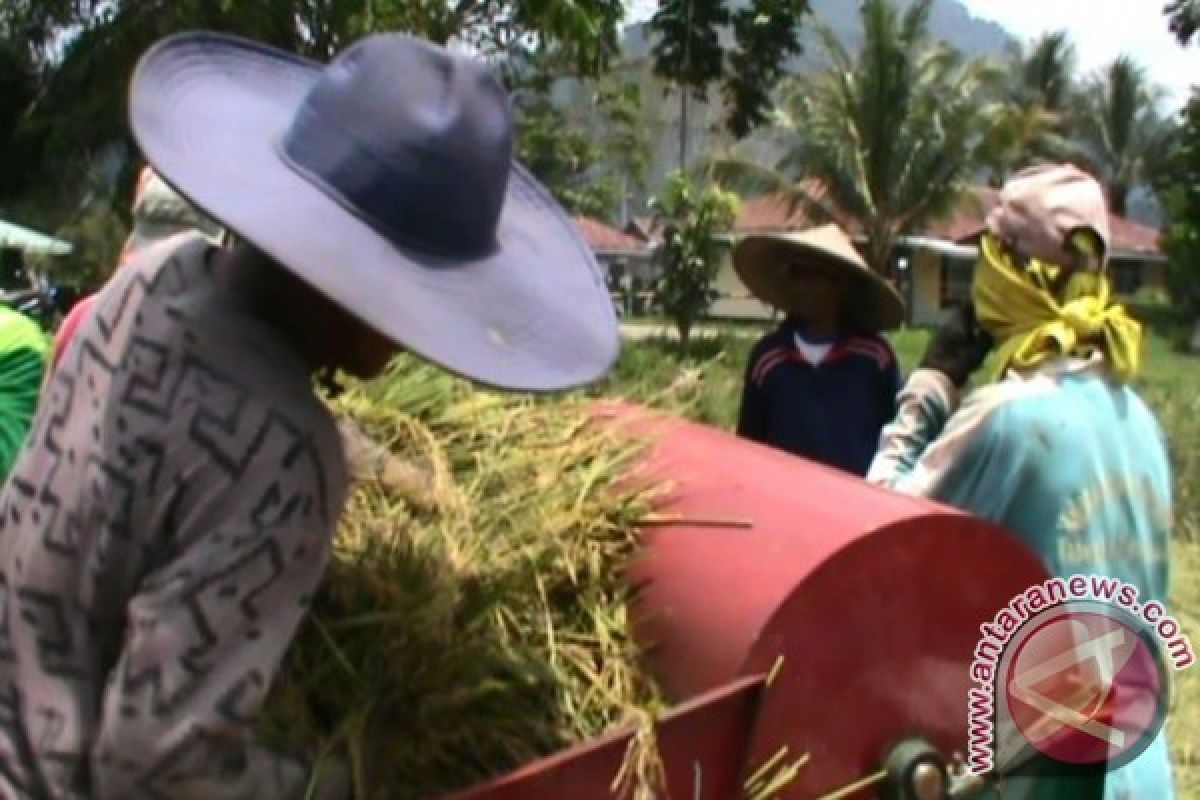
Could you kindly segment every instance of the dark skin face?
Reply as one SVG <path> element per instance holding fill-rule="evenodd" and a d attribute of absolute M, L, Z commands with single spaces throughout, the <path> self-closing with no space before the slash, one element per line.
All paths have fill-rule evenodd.
<path fill-rule="evenodd" d="M 369 379 L 378 375 L 401 348 L 352 315 L 247 243 L 240 242 L 227 249 L 215 251 L 217 260 L 214 265 L 220 283 L 249 308 L 251 312 L 283 333 L 314 372 L 341 370 L 359 379 Z"/>
<path fill-rule="evenodd" d="M 848 288 L 845 280 L 838 273 L 820 266 L 795 262 L 785 265 L 789 282 L 796 287 L 796 296 L 799 301 L 799 306 L 792 316 L 798 323 L 803 332 L 815 336 L 828 336 L 836 333 L 841 322 L 842 310 Z"/>

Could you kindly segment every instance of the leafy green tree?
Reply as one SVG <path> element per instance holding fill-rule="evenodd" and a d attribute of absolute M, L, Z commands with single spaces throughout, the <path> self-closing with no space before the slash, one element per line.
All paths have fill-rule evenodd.
<path fill-rule="evenodd" d="M 1164 7 L 1164 12 L 1169 18 L 1169 25 L 1171 32 L 1179 41 L 1181 45 L 1187 46 L 1200 27 L 1200 0 L 1172 0 Z"/>
<path fill-rule="evenodd" d="M 951 47 L 930 41 L 927 28 L 933 0 L 916 0 L 902 13 L 889 0 L 865 0 L 862 11 L 865 38 L 859 53 L 849 54 L 828 26 L 816 27 L 832 62 L 830 67 L 789 84 L 775 127 L 788 149 L 781 161 L 769 167 L 728 158 L 714 165 L 717 176 L 744 194 L 764 190 L 782 191 L 818 215 L 830 213 L 857 221 L 868 240 L 865 253 L 874 269 L 890 277 L 891 257 L 897 237 L 951 211 L 968 186 L 987 122 L 979 97 L 989 84 L 991 67 L 981 60 L 966 60 Z"/>
<path fill-rule="evenodd" d="M 1168 283 L 1173 303 L 1177 310 L 1200 322 L 1200 279 L 1196 268 L 1200 263 L 1200 91 L 1195 91 L 1183 114 L 1184 123 L 1180 135 L 1180 144 L 1172 162 L 1174 181 L 1172 187 L 1164 193 L 1164 203 L 1167 217 L 1164 233 L 1164 243 L 1168 258 Z"/>
<path fill-rule="evenodd" d="M 1012 44 L 1006 59 L 991 68 L 983 109 L 986 122 L 978 156 L 980 163 L 988 172 L 988 181 L 997 188 L 1014 172 L 1037 162 L 1077 160 L 1079 147 L 1072 139 L 1070 112 L 1075 95 L 1074 75 L 1077 59 L 1075 47 L 1066 31 L 1056 31 L 1042 35 L 1026 45 Z"/>
<path fill-rule="evenodd" d="M 662 243 L 658 252 L 660 271 L 656 288 L 657 300 L 678 330 L 682 349 L 687 350 L 694 323 L 705 314 L 718 296 L 713 284 L 729 246 L 728 233 L 736 217 L 738 201 L 736 196 L 715 186 L 699 184 L 685 172 L 678 171 L 670 175 L 662 191 L 650 204 L 662 230 Z"/>
<path fill-rule="evenodd" d="M 1063 114 L 1069 110 L 1071 99 L 1075 90 L 1073 77 L 1077 63 L 1077 51 L 1067 31 L 1059 30 L 1044 34 L 1033 40 L 1027 48 L 1018 50 L 1011 64 L 1015 69 L 1016 80 L 1014 98 L 1039 105 L 1050 113 Z"/>
<path fill-rule="evenodd" d="M 24 112 L 18 138 L 27 145 L 19 159 L 30 166 L 30 181 L 53 164 L 88 158 L 114 142 L 124 142 L 132 152 L 125 110 L 128 81 L 138 58 L 153 42 L 175 31 L 203 28 L 244 35 L 323 62 L 364 33 L 379 30 L 407 30 L 440 42 L 457 41 L 490 60 L 513 87 L 539 58 L 553 57 L 562 69 L 585 77 L 602 73 L 617 50 L 618 26 L 625 13 L 623 0 L 573 0 L 569 2 L 536 2 L 532 0 L 461 0 L 451 3 L 440 0 L 205 0 L 9 0 L 0 11 L 0 40 L 24 46 L 39 78 L 35 100 Z M 131 164 L 114 201 L 117 210 L 127 207 L 137 165 Z M 27 187 L 0 186 L 0 194 L 19 192 Z"/>
<path fill-rule="evenodd" d="M 674 83 L 680 93 L 680 169 L 687 166 L 688 98 L 704 100 L 711 85 L 719 84 L 728 108 L 726 127 L 735 137 L 745 136 L 766 121 L 772 107 L 771 92 L 783 76 L 788 58 L 801 52 L 800 33 L 803 16 L 809 12 L 808 0 L 752 0 L 737 11 L 723 0 L 662 0 L 650 24 L 657 37 L 653 47 L 654 70 L 657 75 Z M 722 42 L 722 30 L 732 29 L 733 47 Z"/>
<path fill-rule="evenodd" d="M 35 95 L 36 81 L 33 69 L 22 49 L 15 42 L 0 39 L 0 186 L 13 186 L 22 185 L 29 166 L 26 160 L 20 157 L 21 148 L 18 141 L 18 127 L 23 114 Z"/>
<path fill-rule="evenodd" d="M 640 86 L 611 74 L 588 80 L 569 80 L 558 75 L 552 61 L 524 77 L 521 87 L 514 95 L 518 157 L 569 211 L 607 220 L 615 217 L 626 192 L 643 188 L 649 152 L 646 134 L 642 127 Z M 573 103 L 555 97 L 555 89 L 564 87 L 575 90 Z"/>
<path fill-rule="evenodd" d="M 1084 161 L 1107 185 L 1110 208 L 1114 213 L 1125 215 L 1130 190 L 1144 183 L 1153 167 L 1151 163 L 1168 149 L 1172 130 L 1158 112 L 1157 107 L 1163 96 L 1163 90 L 1150 81 L 1144 68 L 1126 56 L 1121 56 L 1106 68 L 1089 79 L 1079 97 L 1075 115 L 1077 132 L 1084 152 Z"/>

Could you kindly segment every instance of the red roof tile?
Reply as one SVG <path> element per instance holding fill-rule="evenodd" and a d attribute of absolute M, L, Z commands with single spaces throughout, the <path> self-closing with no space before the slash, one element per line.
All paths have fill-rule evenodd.
<path fill-rule="evenodd" d="M 620 253 L 639 252 L 646 249 L 646 243 L 641 239 L 630 235 L 593 218 L 582 216 L 576 216 L 572 218 L 589 246 L 597 253 Z"/>
<path fill-rule="evenodd" d="M 822 223 L 810 213 L 811 209 L 797 197 L 795 202 L 784 193 L 768 193 L 743 200 L 734 228 L 735 232 L 742 234 L 806 230 Z M 817 180 L 807 180 L 799 189 L 811 203 L 823 204 L 826 197 L 825 187 Z M 856 227 L 852 221 L 840 219 L 840 223 L 849 230 Z"/>
<path fill-rule="evenodd" d="M 660 223 L 652 216 L 633 217 L 623 230 L 628 234 L 646 242 L 656 239 L 661 227 Z"/>
<path fill-rule="evenodd" d="M 1156 229 L 1116 215 L 1110 214 L 1110 231 L 1113 241 L 1115 251 L 1120 252 L 1142 253 L 1156 255 L 1162 255 L 1160 231 Z"/>
<path fill-rule="evenodd" d="M 792 231 L 808 229 L 818 224 L 801 204 L 793 208 L 783 194 L 768 194 L 744 200 L 734 230 L 741 234 L 771 231 Z M 919 234 L 965 244 L 974 240 L 983 232 L 986 215 L 999 203 L 1000 191 L 989 187 L 976 187 L 964 197 L 952 214 L 927 226 Z M 1132 254 L 1161 255 L 1160 234 L 1157 230 L 1114 214 L 1109 214 L 1113 253 Z M 834 219 L 851 235 L 860 233 L 861 227 L 856 221 L 835 213 Z M 817 181 L 810 181 L 809 186 L 814 193 L 810 195 L 819 202 L 824 196 L 823 188 Z"/>
<path fill-rule="evenodd" d="M 998 190 L 986 187 L 978 187 L 964 197 L 950 215 L 927 226 L 922 235 L 958 242 L 974 237 L 983 230 L 986 214 L 999 203 L 1000 194 Z"/>
<path fill-rule="evenodd" d="M 981 235 L 984 229 L 986 215 L 999 204 L 1000 192 L 993 188 L 979 187 L 964 199 L 952 215 L 929 226 L 923 234 L 962 243 L 975 239 Z M 1133 254 L 1162 255 L 1159 231 L 1115 214 L 1109 213 L 1109 221 L 1113 252 L 1119 254 Z"/>
<path fill-rule="evenodd" d="M 806 207 L 802 204 L 795 204 L 782 194 L 769 194 L 744 200 L 741 206 L 733 228 L 739 233 L 749 233 L 770 231 L 801 230 L 813 226 Z"/>

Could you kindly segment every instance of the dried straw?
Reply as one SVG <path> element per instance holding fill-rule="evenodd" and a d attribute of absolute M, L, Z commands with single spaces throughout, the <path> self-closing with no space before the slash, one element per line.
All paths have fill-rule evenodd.
<path fill-rule="evenodd" d="M 637 723 L 640 733 L 615 784 L 626 797 L 651 797 L 662 778 L 653 743 L 653 720 L 661 704 L 655 686 L 639 667 L 639 655 L 629 631 L 630 591 L 620 575 L 637 544 L 636 522 L 652 508 L 654 489 L 619 481 L 636 458 L 638 445 L 589 420 L 581 398 L 536 399 L 481 392 L 412 359 L 400 359 L 384 378 L 368 385 L 352 384 L 331 405 L 411 466 L 404 471 L 425 476 L 390 487 L 376 481 L 360 482 L 352 492 L 325 583 L 268 699 L 263 732 L 281 745 L 348 752 L 361 798 L 425 798 L 478 782 L 626 723 Z M 404 485 L 424 487 L 420 498 L 405 498 Z"/>

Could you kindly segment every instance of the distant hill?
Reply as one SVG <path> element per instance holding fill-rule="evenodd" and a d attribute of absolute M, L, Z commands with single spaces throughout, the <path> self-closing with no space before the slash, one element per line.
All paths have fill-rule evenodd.
<path fill-rule="evenodd" d="M 664 85 L 649 76 L 652 40 L 648 21 L 626 27 L 622 42 L 624 71 L 631 75 L 637 75 L 646 95 L 648 110 L 647 129 L 652 131 L 652 163 L 648 178 L 650 188 L 659 185 L 666 174 L 678 164 L 679 104 L 675 94 L 663 97 Z M 997 24 L 976 18 L 957 0 L 935 0 L 930 26 L 931 37 L 948 42 L 970 56 L 1002 56 L 1011 38 L 1006 30 Z M 843 45 L 853 52 L 860 46 L 863 36 L 858 3 L 847 0 L 810 0 L 811 15 L 807 17 L 803 38 L 804 52 L 789 65 L 789 71 L 798 74 L 820 67 L 827 61 L 811 23 L 816 19 L 831 27 Z M 715 104 L 692 104 L 689 109 L 689 153 L 692 158 L 710 152 L 728 140 L 720 128 L 720 116 Z M 567 102 L 579 102 L 568 88 L 559 97 Z M 644 205 L 645 198 L 633 198 L 631 212 Z M 769 145 L 755 145 L 756 152 L 763 147 L 770 149 Z M 909 0 L 898 0 L 906 7 Z"/>
<path fill-rule="evenodd" d="M 970 55 L 1001 55 L 1011 37 L 1004 28 L 993 22 L 975 18 L 959 0 L 935 0 L 930 23 L 932 37 L 949 42 Z M 811 13 L 806 19 L 817 19 L 833 29 L 842 43 L 851 49 L 857 48 L 862 40 L 862 29 L 858 3 L 850 0 L 810 0 Z M 649 24 L 644 22 L 627 27 L 624 35 L 623 47 L 627 58 L 638 60 L 648 58 L 652 44 L 649 34 Z M 804 35 L 806 51 L 810 53 L 820 49 L 810 25 Z M 910 4 L 909 0 L 899 0 L 899 5 L 906 7 Z M 734 7 L 741 6 L 745 2 L 734 2 Z"/>

